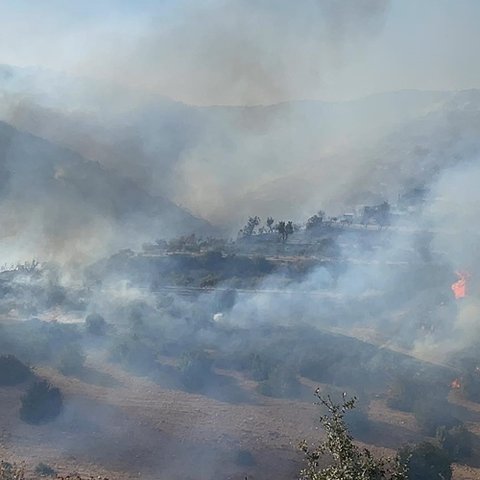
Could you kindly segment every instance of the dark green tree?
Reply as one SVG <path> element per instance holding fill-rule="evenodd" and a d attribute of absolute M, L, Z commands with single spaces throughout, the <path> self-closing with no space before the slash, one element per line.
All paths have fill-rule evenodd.
<path fill-rule="evenodd" d="M 48 422 L 54 420 L 61 412 L 63 408 L 63 397 L 59 389 L 53 386 L 45 380 L 41 380 L 36 382 L 30 386 L 25 395 L 21 398 L 20 418 L 24 421 L 31 424 L 39 424 Z"/>
<path fill-rule="evenodd" d="M 439 447 L 429 442 L 423 442 L 415 446 L 406 446 L 399 451 L 399 459 L 406 464 L 408 473 L 408 480 L 450 480 L 452 476 L 451 460 L 446 452 Z"/>

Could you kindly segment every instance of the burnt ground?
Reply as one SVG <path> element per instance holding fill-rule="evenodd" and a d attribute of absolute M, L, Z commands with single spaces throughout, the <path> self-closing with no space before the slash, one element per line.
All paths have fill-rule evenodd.
<path fill-rule="evenodd" d="M 37 368 L 36 372 L 61 388 L 65 396 L 65 411 L 58 419 L 49 424 L 34 426 L 21 422 L 18 417 L 20 398 L 27 386 L 0 388 L 0 456 L 9 461 L 26 460 L 29 473 L 39 461 L 55 466 L 60 474 L 77 473 L 107 476 L 111 478 L 220 479 L 269 478 L 294 479 L 301 466 L 302 457 L 296 446 L 304 438 L 313 442 L 322 436 L 317 423 L 318 410 L 312 401 L 274 399 L 257 394 L 253 387 L 257 384 L 237 373 L 220 370 L 219 375 L 228 377 L 247 393 L 248 401 L 236 403 L 168 388 L 162 383 L 131 375 L 118 367 L 90 357 L 87 365 L 92 375 L 82 378 L 66 377 L 49 368 Z M 405 443 L 418 441 L 421 437 L 412 415 L 388 409 L 381 395 L 371 401 L 368 412 L 373 426 L 360 440 L 376 453 L 390 453 Z M 453 396 L 451 400 L 462 411 L 467 425 L 473 433 L 480 435 L 480 405 L 463 402 Z M 480 479 L 480 464 L 455 466 L 454 479 Z M 254 465 L 239 465 L 237 455 L 240 450 L 250 450 L 254 459 Z M 304 389 L 313 391 L 317 385 L 303 378 Z"/>

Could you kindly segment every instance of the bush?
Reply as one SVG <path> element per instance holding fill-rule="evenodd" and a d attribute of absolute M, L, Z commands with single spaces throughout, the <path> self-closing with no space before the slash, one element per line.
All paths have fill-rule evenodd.
<path fill-rule="evenodd" d="M 63 408 L 63 398 L 59 389 L 51 385 L 46 380 L 42 380 L 36 382 L 30 386 L 26 393 L 21 399 L 20 418 L 24 421 L 31 424 L 39 424 L 48 422 L 53 420 L 60 414 Z"/>
<path fill-rule="evenodd" d="M 449 429 L 459 425 L 460 423 L 449 411 L 451 406 L 446 402 L 438 402 L 428 399 L 416 401 L 415 403 L 413 411 L 417 423 L 423 433 L 430 436 L 434 436 L 439 427 L 444 426 Z"/>
<path fill-rule="evenodd" d="M 449 456 L 453 461 L 457 461 L 471 457 L 472 451 L 472 435 L 463 424 L 456 426 L 449 429 L 444 426 L 438 428 L 436 434 L 436 438 L 440 446 Z"/>
<path fill-rule="evenodd" d="M 58 474 L 57 473 L 53 468 L 46 464 L 42 462 L 40 462 L 35 468 L 35 474 L 36 474 L 40 476 L 55 476 Z"/>
<path fill-rule="evenodd" d="M 392 458 L 375 458 L 368 449 L 361 449 L 355 444 L 344 420 L 344 415 L 355 407 L 356 398 L 354 397 L 348 401 L 344 393 L 342 403 L 338 404 L 332 401 L 331 397 L 323 398 L 318 390 L 314 393 L 320 401 L 319 404 L 326 409 L 326 413 L 320 417 L 320 422 L 325 432 L 324 441 L 318 445 L 312 447 L 305 441 L 301 442 L 300 447 L 304 454 L 306 463 L 305 467 L 300 473 L 300 480 L 344 480 L 348 479 L 377 480 L 406 480 L 405 463 L 400 460 L 399 456 Z M 330 457 L 330 462 L 326 467 L 324 460 L 326 456 Z M 424 480 L 434 477 L 425 477 Z"/>
<path fill-rule="evenodd" d="M 186 353 L 183 357 L 180 366 L 181 380 L 186 389 L 193 391 L 198 391 L 203 389 L 210 380 L 212 375 L 212 370 L 213 360 L 203 351 Z"/>
<path fill-rule="evenodd" d="M 413 410 L 414 403 L 419 396 L 419 387 L 418 383 L 408 378 L 402 377 L 397 377 L 392 384 L 388 393 L 387 406 L 394 409 L 409 412 Z"/>
<path fill-rule="evenodd" d="M 0 385 L 7 386 L 15 385 L 23 382 L 28 379 L 31 375 L 31 370 L 24 364 L 13 355 L 2 355 L 0 358 Z"/>
<path fill-rule="evenodd" d="M 106 334 L 107 324 L 104 318 L 101 315 L 93 313 L 95 314 L 90 314 L 86 317 L 85 322 L 87 332 L 93 335 L 101 336 Z"/>
<path fill-rule="evenodd" d="M 266 380 L 259 384 L 257 389 L 259 393 L 266 396 L 282 398 L 296 398 L 300 395 L 301 389 L 300 384 L 294 372 L 287 368 L 282 368 L 278 367 L 271 372 Z"/>
<path fill-rule="evenodd" d="M 267 380 L 272 370 L 271 362 L 266 360 L 265 358 L 254 352 L 248 359 L 248 369 L 250 372 L 252 379 L 259 381 L 263 381 Z"/>
<path fill-rule="evenodd" d="M 58 367 L 59 371 L 65 375 L 74 375 L 79 373 L 83 370 L 85 362 L 85 356 L 79 345 L 74 344 L 70 347 L 65 347 L 61 353 L 58 359 Z"/>
<path fill-rule="evenodd" d="M 387 406 L 394 409 L 408 412 L 412 412 L 415 406 L 418 401 L 424 402 L 429 400 L 432 403 L 446 402 L 446 398 L 448 394 L 448 389 L 442 384 L 435 383 L 412 375 L 408 376 L 398 376 L 391 385 L 388 393 Z"/>
<path fill-rule="evenodd" d="M 450 480 L 452 476 L 451 460 L 445 451 L 429 442 L 424 442 L 415 446 L 406 446 L 399 451 L 400 460 L 407 465 L 408 480 L 424 480 L 435 479 Z"/>

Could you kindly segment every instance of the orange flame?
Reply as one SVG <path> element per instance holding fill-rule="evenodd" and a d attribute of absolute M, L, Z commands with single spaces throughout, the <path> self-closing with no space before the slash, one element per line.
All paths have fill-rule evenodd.
<path fill-rule="evenodd" d="M 461 388 L 461 384 L 459 379 L 457 378 L 452 381 L 451 386 L 452 389 L 459 389 Z"/>
<path fill-rule="evenodd" d="M 467 296 L 467 281 L 470 277 L 471 276 L 467 273 L 458 271 L 460 272 L 456 272 L 457 277 L 460 279 L 453 283 L 451 287 L 455 297 L 455 299 L 459 299 L 464 298 Z"/>

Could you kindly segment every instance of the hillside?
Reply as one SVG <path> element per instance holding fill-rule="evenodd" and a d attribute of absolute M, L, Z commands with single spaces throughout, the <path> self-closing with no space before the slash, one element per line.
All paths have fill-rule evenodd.
<path fill-rule="evenodd" d="M 210 231 L 212 227 L 161 196 L 152 196 L 131 180 L 120 176 L 72 151 L 35 136 L 18 130 L 4 122 L 0 122 L 0 166 L 1 176 L 0 193 L 1 197 L 0 214 L 2 225 L 2 243 L 4 247 L 4 261 L 8 261 L 7 251 L 14 261 L 15 254 L 24 252 L 27 258 L 37 255 L 47 258 L 51 255 L 68 259 L 95 256 L 112 248 L 123 248 L 133 245 L 139 245 L 146 238 Z M 12 246 L 8 240 L 12 235 L 16 235 L 16 245 Z"/>
<path fill-rule="evenodd" d="M 335 103 L 310 100 L 282 103 L 277 105 L 236 107 L 226 106 L 196 107 L 159 97 L 139 97 L 138 92 L 114 90 L 108 94 L 103 85 L 80 79 L 70 79 L 43 72 L 3 67 L 0 85 L 4 100 L 0 115 L 16 126 L 74 150 L 122 176 L 133 179 L 152 195 L 161 195 L 187 207 L 196 214 L 217 224 L 228 225 L 234 232 L 247 216 L 252 214 L 295 217 L 306 216 L 321 208 L 355 203 L 361 193 L 370 192 L 370 198 L 387 198 L 391 200 L 415 179 L 415 184 L 432 183 L 445 168 L 475 159 L 480 146 L 477 134 L 480 115 L 479 91 L 440 92 L 411 90 L 378 94 L 356 100 Z"/>

